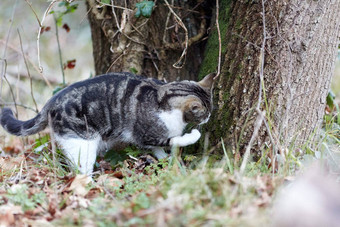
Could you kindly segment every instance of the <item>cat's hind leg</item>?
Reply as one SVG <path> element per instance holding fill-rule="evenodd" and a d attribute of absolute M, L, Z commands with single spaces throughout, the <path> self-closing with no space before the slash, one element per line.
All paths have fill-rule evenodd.
<path fill-rule="evenodd" d="M 56 136 L 56 140 L 59 144 L 63 150 L 63 152 L 69 160 L 70 164 L 78 168 L 78 169 L 82 174 L 91 175 L 93 171 L 93 167 L 95 163 L 98 148 L 99 144 L 99 139 L 86 140 L 79 138 L 68 138 Z"/>
<path fill-rule="evenodd" d="M 154 157 L 155 155 L 158 160 L 163 159 L 169 157 L 169 156 L 164 150 L 162 147 L 156 147 L 152 149 L 154 155 Z"/>

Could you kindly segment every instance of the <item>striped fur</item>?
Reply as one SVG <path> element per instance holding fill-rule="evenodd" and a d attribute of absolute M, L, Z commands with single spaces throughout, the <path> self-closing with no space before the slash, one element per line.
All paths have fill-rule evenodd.
<path fill-rule="evenodd" d="M 182 132 L 187 123 L 194 123 L 199 124 L 208 120 L 212 108 L 211 95 L 211 83 L 207 86 L 202 82 L 185 81 L 166 83 L 153 79 L 148 79 L 128 73 L 115 73 L 100 76 L 73 84 L 58 93 L 50 99 L 39 114 L 34 118 L 27 121 L 20 121 L 15 119 L 11 110 L 4 107 L 1 113 L 0 122 L 4 129 L 10 133 L 19 136 L 25 136 L 37 133 L 45 128 L 48 124 L 48 118 L 51 118 L 51 126 L 56 138 L 74 164 L 79 163 L 79 158 L 83 153 L 88 156 L 91 152 L 95 154 L 101 151 L 105 151 L 110 148 L 123 144 L 133 144 L 142 148 L 159 150 L 160 147 L 172 145 L 171 138 L 182 136 Z M 84 173 L 91 173 L 94 159 L 87 165 L 80 163 L 77 167 Z M 191 138 L 198 137 L 196 131 Z M 172 141 L 181 141 L 181 145 L 186 143 L 178 139 Z M 91 143 L 84 148 L 84 142 Z M 212 81 L 211 74 L 206 80 Z M 189 144 L 196 139 L 189 139 Z"/>

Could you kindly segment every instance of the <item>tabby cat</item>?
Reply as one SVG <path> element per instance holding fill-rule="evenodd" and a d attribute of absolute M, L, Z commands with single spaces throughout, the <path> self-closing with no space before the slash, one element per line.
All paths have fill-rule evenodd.
<path fill-rule="evenodd" d="M 202 124 L 208 121 L 212 108 L 212 86 L 214 74 L 208 74 L 201 82 L 187 81 L 165 83 L 158 80 L 145 78 L 128 73 L 115 73 L 100 76 L 75 83 L 60 91 L 50 99 L 37 116 L 27 121 L 16 120 L 11 110 L 7 108 L 2 109 L 0 120 L 2 127 L 10 133 L 19 136 L 25 136 L 37 133 L 46 128 L 49 123 L 55 139 L 61 147 L 71 163 L 77 167 L 81 173 L 91 175 L 97 154 L 102 154 L 111 148 L 122 144 L 132 144 L 144 149 L 151 149 L 158 159 L 168 157 L 162 147 L 167 146 L 185 146 L 195 143 L 201 135 L 197 128 L 183 135 L 183 130 L 188 123 Z"/>

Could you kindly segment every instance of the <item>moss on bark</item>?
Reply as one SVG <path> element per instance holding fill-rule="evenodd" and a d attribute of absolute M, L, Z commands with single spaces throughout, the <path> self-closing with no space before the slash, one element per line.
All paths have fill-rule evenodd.
<path fill-rule="evenodd" d="M 208 40 L 207 45 L 205 50 L 204 59 L 201 66 L 199 74 L 199 79 L 202 79 L 206 75 L 212 72 L 216 71 L 218 65 L 219 49 L 219 40 L 218 33 L 215 22 L 215 15 L 212 21 L 212 30 Z M 219 19 L 219 24 L 221 36 L 222 52 L 222 59 L 225 53 L 227 45 L 226 44 L 226 34 L 229 22 L 230 12 L 230 8 L 231 0 L 230 0 L 220 2 Z M 223 58 L 222 61 L 223 63 Z"/>

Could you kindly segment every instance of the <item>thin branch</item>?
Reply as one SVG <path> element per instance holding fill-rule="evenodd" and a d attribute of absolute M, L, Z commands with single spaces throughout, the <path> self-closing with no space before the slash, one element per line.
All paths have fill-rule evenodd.
<path fill-rule="evenodd" d="M 11 21 L 10 26 L 8 30 L 6 39 L 5 44 L 3 56 L 1 60 L 2 64 L 1 70 L 0 87 L 0 97 L 2 96 L 3 80 L 6 76 L 7 64 L 6 58 L 7 52 L 7 48 L 13 24 L 15 12 L 16 11 L 17 1 L 19 0 L 16 0 L 14 4 L 11 17 Z"/>
<path fill-rule="evenodd" d="M 112 8 L 112 13 L 115 19 L 116 25 L 119 32 L 122 32 L 122 29 L 118 22 L 118 19 L 116 14 L 114 8 L 113 0 L 111 0 L 111 5 L 110 5 Z M 125 23 L 122 22 L 126 20 L 124 18 L 121 23 L 122 23 L 122 26 L 125 26 Z"/>
<path fill-rule="evenodd" d="M 111 0 L 111 4 L 107 4 L 99 1 L 100 0 L 97 0 L 95 1 L 103 6 L 98 5 L 98 6 L 96 7 L 101 8 L 104 6 L 109 6 L 114 8 L 126 10 L 131 11 L 135 11 L 126 7 L 118 6 L 112 4 L 112 2 Z"/>
<path fill-rule="evenodd" d="M 25 0 L 27 4 L 28 4 L 35 16 L 39 25 L 39 27 L 42 27 L 42 25 L 35 10 L 33 9 L 32 4 L 32 3 L 27 0 Z"/>
<path fill-rule="evenodd" d="M 28 61 L 31 65 L 42 78 L 51 90 L 52 88 L 53 90 L 51 83 L 56 83 L 55 81 L 51 81 L 46 78 L 40 71 L 38 68 L 38 66 L 34 64 L 34 63 L 30 57 L 26 54 L 25 55 Z M 16 52 L 22 55 L 21 50 L 17 49 L 17 48 L 10 44 L 7 45 L 7 46 Z M 3 40 L 0 40 L 0 43 L 7 43 Z"/>
<path fill-rule="evenodd" d="M 217 73 L 215 77 L 212 79 L 214 80 L 220 75 L 221 69 L 221 56 L 222 48 L 221 35 L 219 23 L 219 0 L 216 0 L 216 24 L 218 35 L 219 45 L 219 49 L 218 64 Z"/>
<path fill-rule="evenodd" d="M 266 28 L 265 11 L 264 0 L 262 0 L 262 12 L 263 34 L 263 39 L 260 51 L 259 62 L 260 62 L 259 69 L 260 82 L 259 85 L 259 93 L 258 102 L 256 107 L 256 111 L 258 115 L 256 120 L 254 124 L 254 130 L 251 138 L 246 148 L 243 159 L 240 169 L 240 175 L 242 176 L 245 170 L 250 154 L 251 148 L 254 142 L 258 135 L 258 133 L 262 124 L 265 119 L 265 111 L 261 111 L 262 95 L 262 91 L 264 83 L 264 62 L 265 48 L 267 36 L 266 35 Z"/>
<path fill-rule="evenodd" d="M 166 33 L 167 29 L 171 14 L 171 12 L 170 10 L 167 16 L 166 21 L 164 28 L 163 38 L 163 42 L 166 43 L 167 43 L 166 38 Z M 174 0 L 172 0 L 171 4 L 173 5 Z"/>
<path fill-rule="evenodd" d="M 30 83 L 31 96 L 37 111 L 38 113 L 38 107 L 36 101 L 34 97 L 33 91 L 33 87 L 32 78 L 30 74 L 28 63 L 24 53 L 24 51 L 22 43 L 21 35 L 19 31 L 20 30 L 17 30 L 19 37 L 20 44 L 24 61 L 27 71 L 29 77 Z"/>
<path fill-rule="evenodd" d="M 202 19 L 200 26 L 200 28 L 197 35 L 194 36 L 190 38 L 189 39 L 187 42 L 188 47 L 202 39 L 203 35 L 204 36 L 206 29 L 205 30 L 206 24 L 206 20 L 204 19 Z M 165 42 L 165 48 L 178 49 L 185 45 L 185 42 L 179 43 L 171 43 Z"/>
<path fill-rule="evenodd" d="M 62 74 L 62 77 L 63 85 L 65 85 L 65 74 L 63 65 L 62 54 L 60 45 L 58 28 L 57 21 L 55 14 L 54 13 L 54 18 L 56 33 L 55 32 L 56 36 L 58 49 L 59 56 L 59 60 Z"/>
<path fill-rule="evenodd" d="M 183 29 L 185 32 L 185 47 L 178 61 L 173 64 L 173 68 L 174 67 L 178 69 L 182 68 L 184 64 L 184 62 L 182 63 L 183 58 L 185 62 L 185 57 L 187 52 L 188 44 L 188 39 L 189 41 L 188 35 L 188 31 L 186 27 L 180 18 L 174 11 L 169 4 L 167 0 L 164 0 L 164 1 L 173 15 L 174 15 L 175 19 Z"/>
<path fill-rule="evenodd" d="M 22 107 L 26 109 L 30 110 L 36 113 L 38 113 L 37 110 L 24 104 L 13 102 L 3 102 L 5 103 L 1 103 L 1 105 L 8 106 L 17 106 Z"/>
<path fill-rule="evenodd" d="M 4 78 L 6 81 L 9 87 L 10 91 L 14 104 L 16 111 L 15 115 L 18 119 L 18 110 L 16 101 L 14 93 L 12 87 L 7 78 L 8 77 L 4 77 Z"/>
<path fill-rule="evenodd" d="M 45 12 L 41 21 L 41 23 L 39 23 L 39 28 L 37 38 L 37 45 L 38 61 L 38 67 L 41 74 L 43 72 L 43 68 L 41 64 L 40 53 L 40 37 L 43 26 L 44 21 L 49 12 L 53 6 L 57 1 L 60 1 L 58 0 L 53 0 L 48 7 Z"/>
<path fill-rule="evenodd" d="M 125 53 L 124 52 L 120 54 L 112 63 L 107 70 L 106 73 L 108 73 L 112 67 Z"/>
<path fill-rule="evenodd" d="M 253 144 L 258 135 L 258 133 L 263 122 L 265 114 L 265 111 L 262 111 L 258 109 L 256 109 L 256 110 L 258 114 L 255 124 L 254 130 L 251 138 L 246 148 L 246 150 L 244 154 L 242 163 L 240 169 L 240 175 L 242 176 L 244 173 L 248 160 L 250 156 L 250 152 Z"/>

